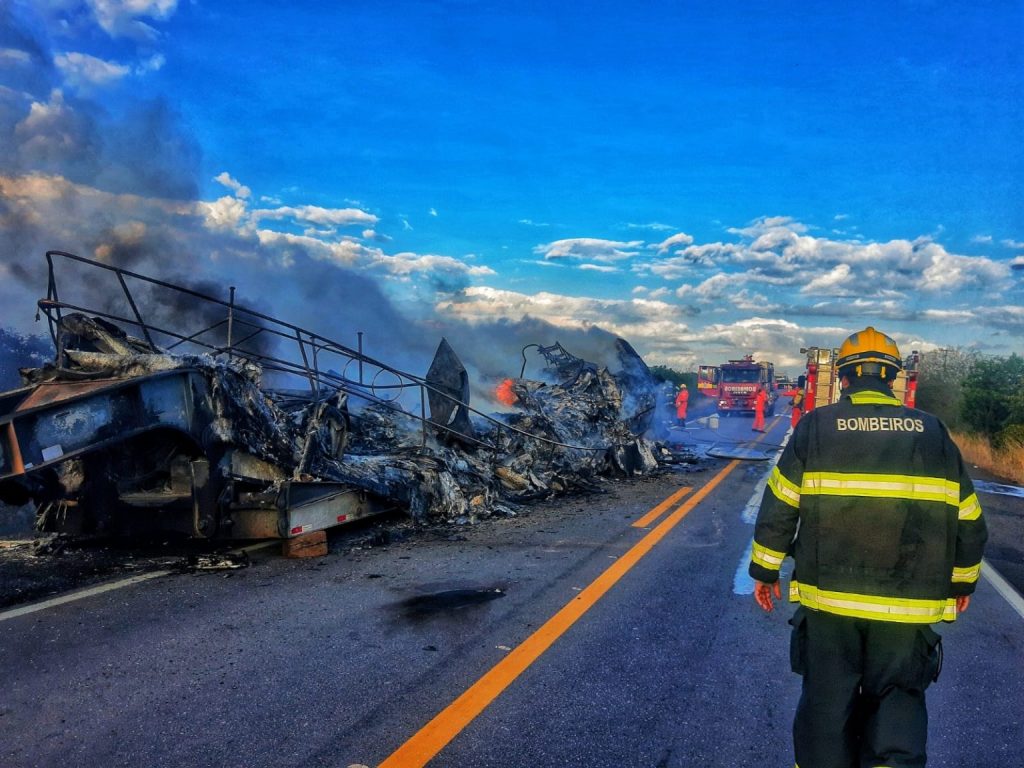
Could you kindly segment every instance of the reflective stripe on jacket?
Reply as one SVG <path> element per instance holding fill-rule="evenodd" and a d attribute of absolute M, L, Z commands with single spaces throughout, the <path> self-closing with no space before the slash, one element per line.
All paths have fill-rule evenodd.
<path fill-rule="evenodd" d="M 810 608 L 852 617 L 910 623 L 926 623 L 956 619 L 955 597 L 974 592 L 987 533 L 982 510 L 958 450 L 941 421 L 931 414 L 903 406 L 880 380 L 867 379 L 847 388 L 838 403 L 815 409 L 802 416 L 768 481 L 758 514 L 749 573 L 764 583 L 776 581 L 784 558 L 792 554 L 795 564 L 789 598 Z"/>

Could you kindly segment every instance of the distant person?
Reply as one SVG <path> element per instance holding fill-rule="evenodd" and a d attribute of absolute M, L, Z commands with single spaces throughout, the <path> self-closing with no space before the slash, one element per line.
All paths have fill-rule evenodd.
<path fill-rule="evenodd" d="M 681 384 L 679 391 L 675 399 L 674 403 L 676 410 L 676 415 L 679 425 L 685 427 L 687 415 L 687 411 L 689 395 L 688 389 L 685 384 Z"/>
<path fill-rule="evenodd" d="M 958 450 L 939 418 L 903 405 L 890 390 L 902 363 L 893 339 L 869 327 L 845 339 L 837 360 L 843 390 L 839 402 L 810 410 L 799 421 L 767 483 L 757 519 L 749 574 L 755 579 L 754 599 L 766 612 L 773 609 L 772 596 L 780 599 L 779 571 L 787 555 L 795 559 L 788 597 L 800 605 L 791 619 L 791 666 L 804 679 L 793 727 L 795 762 L 802 768 L 906 768 L 926 765 L 927 716 L 924 691 L 941 672 L 941 639 L 930 624 L 953 620 L 967 609 L 979 577 L 987 530 L 979 502 Z M 959 721 L 945 726 L 955 731 Z"/>
<path fill-rule="evenodd" d="M 795 430 L 795 428 L 801 417 L 803 411 L 804 393 L 802 389 L 798 389 L 791 399 L 790 402 L 792 410 L 791 411 L 791 425 Z"/>
<path fill-rule="evenodd" d="M 755 412 L 754 421 L 752 427 L 754 431 L 764 432 L 765 423 L 764 414 L 767 398 L 767 394 L 763 386 L 758 388 L 755 398 Z"/>

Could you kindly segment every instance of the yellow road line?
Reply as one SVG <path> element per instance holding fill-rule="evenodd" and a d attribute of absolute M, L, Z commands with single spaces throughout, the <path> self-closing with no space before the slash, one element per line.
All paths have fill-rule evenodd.
<path fill-rule="evenodd" d="M 727 476 L 741 462 L 734 459 L 694 495 L 646 535 L 520 645 L 514 649 L 379 765 L 379 768 L 420 768 L 429 762 L 584 614 Z"/>
<path fill-rule="evenodd" d="M 642 517 L 632 524 L 633 527 L 643 528 L 648 526 L 676 502 L 691 491 L 692 487 L 687 486 L 679 489 L 652 509 Z"/>

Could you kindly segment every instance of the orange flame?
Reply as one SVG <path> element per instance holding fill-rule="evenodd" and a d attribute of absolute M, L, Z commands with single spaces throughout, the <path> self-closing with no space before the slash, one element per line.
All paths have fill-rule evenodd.
<path fill-rule="evenodd" d="M 500 402 L 507 406 L 512 406 L 517 402 L 518 398 L 512 390 L 513 383 L 513 379 L 505 379 L 499 384 L 495 390 L 495 396 Z"/>

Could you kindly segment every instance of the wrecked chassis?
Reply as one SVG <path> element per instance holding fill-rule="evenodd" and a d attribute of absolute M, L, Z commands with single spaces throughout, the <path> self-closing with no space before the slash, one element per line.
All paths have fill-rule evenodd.
<path fill-rule="evenodd" d="M 35 503 L 39 530 L 77 534 L 129 534 L 174 531 L 194 537 L 243 539 L 290 538 L 400 507 L 417 519 L 470 517 L 508 510 L 502 503 L 584 486 L 610 464 L 622 474 L 645 472 L 656 465 L 651 445 L 631 432 L 649 408 L 641 396 L 636 412 L 623 420 L 616 382 L 603 370 L 578 371 L 571 390 L 515 380 L 519 412 L 502 419 L 470 408 L 468 374 L 444 339 L 425 378 L 404 372 L 363 353 L 361 332 L 358 350 L 237 304 L 231 287 L 228 300 L 65 252 L 49 251 L 47 296 L 37 303 L 48 324 L 55 351 L 54 363 L 21 372 L 26 386 L 0 394 L 0 501 L 11 504 Z M 598 442 L 578 425 L 551 424 L 551 397 L 561 391 L 582 402 L 599 402 L 603 412 L 576 415 L 577 423 L 602 423 Z"/>

